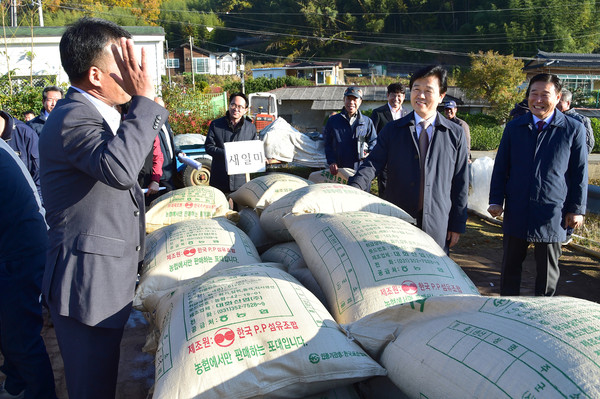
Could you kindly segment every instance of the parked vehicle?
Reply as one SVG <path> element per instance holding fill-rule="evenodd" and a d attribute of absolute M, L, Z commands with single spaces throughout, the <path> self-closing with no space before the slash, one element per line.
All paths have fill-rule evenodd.
<path fill-rule="evenodd" d="M 255 125 L 258 133 L 268 125 L 276 120 L 278 116 L 277 105 L 277 100 L 275 94 L 264 92 L 257 92 L 248 95 L 249 105 L 249 115 Z"/>
<path fill-rule="evenodd" d="M 175 145 L 190 158 L 201 164 L 201 169 L 197 169 L 192 166 L 184 164 L 178 158 L 177 163 L 177 170 L 184 187 L 199 185 L 208 185 L 210 180 L 212 157 L 206 153 L 204 144 L 205 136 L 198 134 L 183 134 L 175 136 Z"/>

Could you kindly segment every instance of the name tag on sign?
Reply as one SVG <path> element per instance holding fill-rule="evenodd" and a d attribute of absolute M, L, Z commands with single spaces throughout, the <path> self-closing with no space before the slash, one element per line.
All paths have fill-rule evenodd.
<path fill-rule="evenodd" d="M 228 142 L 224 144 L 226 163 L 226 167 L 228 175 L 262 172 L 266 170 L 265 164 L 264 143 L 260 140 L 249 140 L 251 141 Z"/>

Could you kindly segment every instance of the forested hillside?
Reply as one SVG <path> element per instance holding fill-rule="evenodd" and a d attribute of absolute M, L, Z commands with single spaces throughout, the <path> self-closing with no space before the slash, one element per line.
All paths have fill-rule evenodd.
<path fill-rule="evenodd" d="M 247 0 L 105 0 L 101 2 L 92 0 L 48 0 L 42 1 L 46 26 L 64 25 L 84 13 L 113 20 L 124 25 L 154 24 L 165 27 L 170 48 L 176 47 L 194 37 L 195 44 L 216 51 L 226 51 L 233 45 L 249 50 L 247 57 L 270 62 L 282 60 L 274 56 L 318 60 L 346 60 L 350 58 L 372 62 L 391 61 L 416 63 L 433 58 L 446 59 L 457 64 L 468 64 L 466 53 L 492 49 L 504 54 L 531 57 L 537 50 L 587 53 L 597 51 L 600 45 L 600 20 L 598 13 L 600 4 L 592 0 L 342 0 Z M 38 10 L 24 5 L 21 12 L 25 17 L 20 24 L 37 23 L 35 18 L 26 16 Z"/>

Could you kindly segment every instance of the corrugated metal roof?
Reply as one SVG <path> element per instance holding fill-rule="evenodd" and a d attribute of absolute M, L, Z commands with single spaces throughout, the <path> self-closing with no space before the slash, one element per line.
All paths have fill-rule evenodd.
<path fill-rule="evenodd" d="M 314 100 L 311 106 L 311 110 L 337 110 L 341 109 L 344 105 L 344 102 L 341 100 L 337 101 L 333 100 Z"/>
<path fill-rule="evenodd" d="M 310 109 L 317 110 L 335 110 L 343 108 L 343 98 L 344 92 L 348 86 L 330 85 L 325 86 L 285 87 L 270 91 L 277 96 L 278 100 L 287 101 L 314 101 Z M 457 102 L 458 106 L 488 106 L 487 101 L 475 99 L 467 99 L 463 91 L 456 86 L 448 87 L 447 96 L 451 99 Z M 363 91 L 363 102 L 368 101 L 383 102 L 387 101 L 387 86 L 359 86 Z M 410 93 L 407 88 L 406 96 L 406 100 L 410 101 Z"/>
<path fill-rule="evenodd" d="M 600 54 L 567 53 L 553 53 L 541 51 L 538 51 L 534 60 L 529 61 L 522 70 L 529 70 L 547 67 L 566 68 L 592 68 L 596 70 L 600 68 Z"/>
<path fill-rule="evenodd" d="M 290 87 L 281 88 L 270 91 L 278 96 L 276 98 L 283 100 L 334 100 L 343 103 L 344 92 L 349 85 L 345 86 L 333 85 L 329 85 L 325 86 Z M 357 86 L 363 90 L 363 101 L 386 101 L 386 86 Z"/>

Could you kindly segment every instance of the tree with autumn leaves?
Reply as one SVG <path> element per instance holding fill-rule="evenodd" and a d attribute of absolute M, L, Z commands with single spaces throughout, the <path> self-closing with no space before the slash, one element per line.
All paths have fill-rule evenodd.
<path fill-rule="evenodd" d="M 522 70 L 523 62 L 512 55 L 503 55 L 491 50 L 486 52 L 470 53 L 470 68 L 465 72 L 460 72 L 458 79 L 459 85 L 465 92 L 468 97 L 486 100 L 492 106 L 489 114 L 495 117 L 498 122 L 502 123 L 506 121 L 512 108 L 524 98 L 524 92 L 519 87 L 524 83 L 526 76 Z"/>

